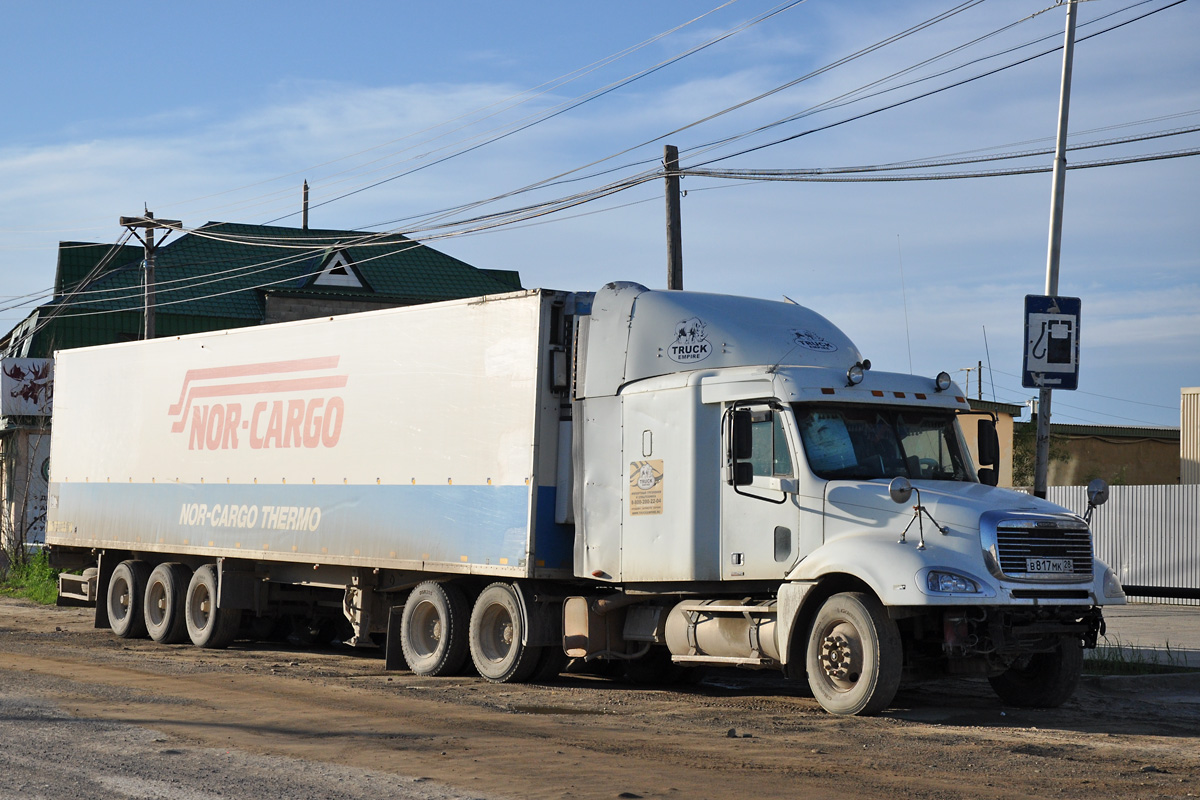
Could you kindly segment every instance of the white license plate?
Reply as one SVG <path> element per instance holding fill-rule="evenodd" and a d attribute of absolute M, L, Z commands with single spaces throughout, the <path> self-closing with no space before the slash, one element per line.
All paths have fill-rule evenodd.
<path fill-rule="evenodd" d="M 1073 563 L 1071 559 L 1026 558 L 1026 573 L 1072 573 L 1073 569 Z"/>

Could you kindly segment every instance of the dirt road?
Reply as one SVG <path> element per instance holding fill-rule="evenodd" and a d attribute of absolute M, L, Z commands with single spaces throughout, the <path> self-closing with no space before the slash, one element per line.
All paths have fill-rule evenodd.
<path fill-rule="evenodd" d="M 1115 798 L 1200 797 L 1200 675 L 1086 679 L 1075 698 L 1058 711 L 1004 709 L 983 681 L 965 680 L 903 688 L 893 708 L 878 718 L 834 718 L 775 675 L 738 672 L 712 674 L 698 685 L 672 690 L 638 688 L 598 678 L 570 675 L 551 685 L 490 685 L 477 678 L 435 679 L 383 671 L 379 654 L 304 650 L 246 642 L 223 652 L 122 640 L 91 626 L 91 610 L 47 608 L 0 598 L 0 797 L 259 798 L 275 797 L 520 798 L 975 798 Z"/>

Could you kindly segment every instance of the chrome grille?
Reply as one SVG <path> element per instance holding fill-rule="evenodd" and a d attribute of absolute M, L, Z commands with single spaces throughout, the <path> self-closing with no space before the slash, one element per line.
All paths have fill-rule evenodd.
<path fill-rule="evenodd" d="M 1068 581 L 1091 580 L 1093 572 L 1093 547 L 1089 529 L 1080 519 L 1035 515 L 1020 518 L 1004 515 L 985 514 L 981 524 L 984 546 L 990 556 L 992 571 L 1001 577 L 1037 581 Z M 1070 563 L 1070 571 L 1031 571 L 1029 559 Z"/>

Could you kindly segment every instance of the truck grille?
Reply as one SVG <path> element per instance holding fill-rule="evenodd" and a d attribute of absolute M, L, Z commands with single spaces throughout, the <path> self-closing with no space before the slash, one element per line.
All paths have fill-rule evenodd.
<path fill-rule="evenodd" d="M 1032 581 L 1073 581 L 1091 580 L 1093 572 L 1093 554 L 1090 530 L 1081 520 L 1039 515 L 1027 518 L 995 517 L 986 513 L 981 523 L 981 533 L 992 571 L 1000 577 Z"/>

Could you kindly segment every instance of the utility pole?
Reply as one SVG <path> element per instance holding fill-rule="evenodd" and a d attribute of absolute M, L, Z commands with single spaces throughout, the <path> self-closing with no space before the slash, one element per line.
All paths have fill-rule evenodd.
<path fill-rule="evenodd" d="M 666 185 L 666 226 L 668 255 L 667 288 L 671 290 L 683 290 L 683 265 L 682 248 L 678 148 L 668 144 L 664 148 L 664 165 Z"/>
<path fill-rule="evenodd" d="M 966 373 L 965 384 L 966 382 L 965 390 L 965 394 L 969 399 L 970 393 L 970 373 L 976 369 L 972 367 L 961 368 Z"/>
<path fill-rule="evenodd" d="M 1045 294 L 1051 298 L 1058 295 L 1066 164 L 1065 152 L 1068 126 L 1070 91 L 1077 8 L 1077 3 L 1072 0 L 1068 3 L 1064 46 L 1060 102 L 1052 186 L 1052 201 Z M 1044 385 L 1040 388 L 1037 412 L 1034 495 L 1044 499 L 1047 494 L 1052 389 Z"/>
<path fill-rule="evenodd" d="M 307 230 L 308 226 L 309 198 L 309 187 L 306 178 L 303 183 L 302 196 L 302 229 Z"/>
<path fill-rule="evenodd" d="M 179 229 L 183 224 L 178 220 L 156 220 L 152 212 L 147 211 L 141 217 L 119 217 L 119 225 L 128 228 L 144 245 L 144 314 L 143 339 L 155 339 L 155 277 L 154 273 L 156 248 L 154 230 L 163 229 L 167 231 L 163 238 L 164 243 L 171 230 Z M 145 237 L 138 233 L 138 229 L 145 229 Z"/>

